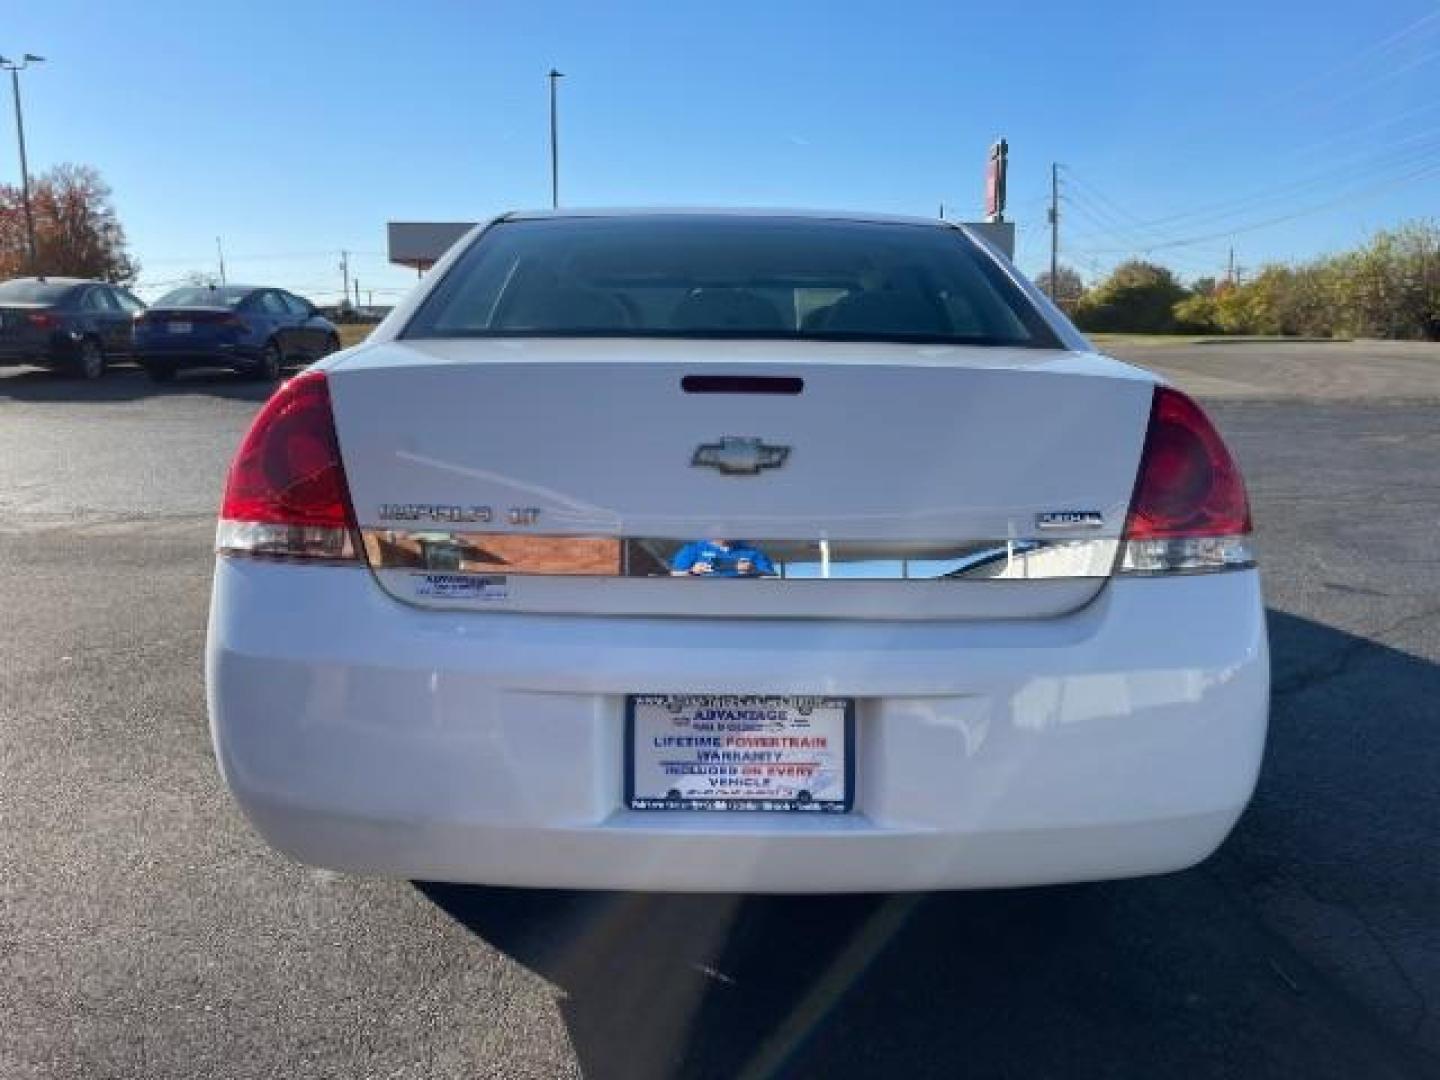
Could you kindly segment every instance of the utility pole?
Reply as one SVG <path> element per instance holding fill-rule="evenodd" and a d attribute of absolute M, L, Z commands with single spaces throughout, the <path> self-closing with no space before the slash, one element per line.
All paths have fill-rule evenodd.
<path fill-rule="evenodd" d="M 23 113 L 18 73 L 34 63 L 44 62 L 45 58 L 26 52 L 18 63 L 0 55 L 0 68 L 11 71 L 12 87 L 21 172 L 23 209 L 26 225 L 29 262 L 29 268 L 33 277 L 38 271 L 38 260 L 34 221 L 30 193 L 27 155 L 23 121 Z"/>
<path fill-rule="evenodd" d="M 1058 298 L 1058 260 L 1059 238 L 1059 163 L 1052 163 L 1051 203 L 1048 216 L 1051 229 L 1050 271 L 1049 284 L 1050 299 L 1055 303 Z"/>
<path fill-rule="evenodd" d="M 357 308 L 360 306 L 360 294 L 361 296 L 360 284 L 357 276 L 354 280 L 354 301 Z"/>
<path fill-rule="evenodd" d="M 216 241 L 219 271 L 220 284 L 224 286 L 227 282 L 226 275 L 226 270 L 224 258 L 221 237 L 217 236 Z"/>
<path fill-rule="evenodd" d="M 340 254 L 341 257 L 339 266 L 342 272 L 342 297 L 347 304 L 350 297 L 350 282 L 348 260 L 349 255 L 348 251 L 342 250 Z"/>
<path fill-rule="evenodd" d="M 551 176 L 552 198 L 552 208 L 558 208 L 559 203 L 558 196 L 559 189 L 558 174 L 558 125 L 557 102 L 557 82 L 565 76 L 553 67 L 548 74 L 549 84 Z"/>

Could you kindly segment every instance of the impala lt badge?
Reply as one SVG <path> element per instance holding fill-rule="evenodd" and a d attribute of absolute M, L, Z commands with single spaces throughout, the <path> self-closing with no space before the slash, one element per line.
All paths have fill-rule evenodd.
<path fill-rule="evenodd" d="M 712 467 L 727 475 L 754 475 L 765 469 L 778 468 L 784 464 L 790 452 L 791 447 L 765 444 L 760 438 L 724 436 L 717 443 L 701 444 L 695 451 L 691 461 L 692 466 Z"/>
<path fill-rule="evenodd" d="M 1090 529 L 1104 527 L 1104 518 L 1101 512 L 1093 510 L 1066 510 L 1037 513 L 1035 521 L 1037 528 L 1042 530 L 1057 529 Z"/>
<path fill-rule="evenodd" d="M 490 506 L 417 503 L 387 503 L 380 506 L 378 516 L 381 521 L 427 522 L 444 523 L 489 523 L 495 516 Z"/>

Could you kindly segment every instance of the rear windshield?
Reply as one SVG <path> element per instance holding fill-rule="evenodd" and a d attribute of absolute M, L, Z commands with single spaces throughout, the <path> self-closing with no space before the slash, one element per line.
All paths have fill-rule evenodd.
<path fill-rule="evenodd" d="M 248 288 L 219 286 L 213 287 L 201 286 L 179 288 L 168 293 L 155 302 L 154 307 L 222 307 L 235 308 L 254 290 Z"/>
<path fill-rule="evenodd" d="M 932 226 L 797 218 L 655 216 L 502 221 L 484 232 L 454 264 L 411 321 L 403 336 L 413 338 L 513 336 L 715 337 L 932 342 L 964 344 L 1055 347 L 1055 336 L 1016 286 L 958 230 Z"/>
<path fill-rule="evenodd" d="M 27 280 L 13 280 L 0 284 L 0 302 L 52 304 L 60 300 L 76 286 L 72 284 L 60 284 Z"/>

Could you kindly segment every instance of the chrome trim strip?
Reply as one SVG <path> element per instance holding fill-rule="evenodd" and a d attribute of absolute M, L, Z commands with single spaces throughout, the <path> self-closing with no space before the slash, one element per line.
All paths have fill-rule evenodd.
<path fill-rule="evenodd" d="M 708 571 L 675 569 L 678 550 L 696 538 L 649 538 L 509 532 L 367 528 L 360 533 L 367 562 L 376 570 L 402 569 L 495 575 L 601 578 L 771 578 L 787 581 L 908 581 L 1077 579 L 1110 577 L 1121 545 L 1115 537 L 984 539 L 968 541 L 868 541 L 780 539 L 733 541 L 730 553 L 720 550 Z"/>

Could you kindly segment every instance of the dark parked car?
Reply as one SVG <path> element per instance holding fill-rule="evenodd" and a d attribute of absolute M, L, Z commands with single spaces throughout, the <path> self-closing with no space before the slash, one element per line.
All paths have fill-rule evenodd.
<path fill-rule="evenodd" d="M 126 289 L 111 284 L 74 278 L 17 278 L 0 284 L 0 363 L 29 363 L 58 369 L 89 379 L 100 378 L 111 360 L 133 356 L 131 330 L 133 317 L 145 310 L 145 305 Z"/>
<path fill-rule="evenodd" d="M 141 364 L 154 381 L 168 381 L 180 367 L 225 366 L 253 378 L 275 380 L 285 365 L 310 362 L 341 348 L 337 328 L 320 315 L 313 304 L 284 290 L 267 287 L 222 285 L 183 287 L 166 294 L 134 320 L 134 343 Z"/>

